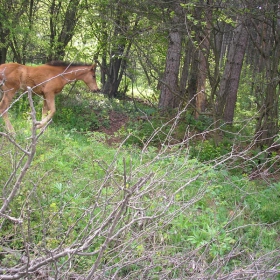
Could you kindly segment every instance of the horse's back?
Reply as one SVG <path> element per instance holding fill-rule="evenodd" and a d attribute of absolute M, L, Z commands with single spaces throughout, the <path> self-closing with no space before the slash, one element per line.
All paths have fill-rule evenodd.
<path fill-rule="evenodd" d="M 38 85 L 44 82 L 50 75 L 47 70 L 47 67 L 44 67 L 44 65 L 36 66 L 32 66 L 24 65 L 16 63 L 8 63 L 0 65 L 0 74 L 5 75 L 6 80 L 6 84 L 10 84 L 10 87 L 15 87 L 16 89 L 21 88 L 22 90 L 26 90 L 27 86 L 33 87 L 37 86 L 37 88 L 33 91 L 40 93 L 42 89 Z"/>
<path fill-rule="evenodd" d="M 4 63 L 6 64 L 1 64 L 0 67 L 0 72 L 5 72 L 6 76 L 7 75 L 17 69 L 21 66 L 23 65 L 16 63 Z"/>

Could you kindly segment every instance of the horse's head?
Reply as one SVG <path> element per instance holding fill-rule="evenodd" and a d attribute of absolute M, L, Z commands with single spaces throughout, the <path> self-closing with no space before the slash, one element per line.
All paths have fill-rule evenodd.
<path fill-rule="evenodd" d="M 96 64 L 92 64 L 94 65 L 90 66 L 89 71 L 84 75 L 83 79 L 84 81 L 92 92 L 99 92 L 100 90 L 96 82 L 96 73 L 95 75 L 96 69 Z"/>

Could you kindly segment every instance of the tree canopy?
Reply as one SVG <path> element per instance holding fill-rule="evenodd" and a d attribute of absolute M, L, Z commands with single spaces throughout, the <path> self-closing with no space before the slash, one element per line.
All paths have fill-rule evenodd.
<path fill-rule="evenodd" d="M 263 146 L 271 144 L 278 132 L 279 67 L 280 53 L 280 18 L 279 3 L 275 1 L 218 1 L 212 0 L 174 1 L 136 1 L 124 0 L 116 1 L 108 0 L 92 1 L 75 0 L 67 1 L 51 0 L 42 2 L 37 0 L 19 0 L 11 1 L 1 0 L 0 21 L 0 63 L 11 61 L 36 64 L 52 60 L 98 61 L 101 68 L 102 91 L 110 97 L 125 95 L 133 83 L 139 80 L 145 85 L 152 88 L 158 99 L 158 108 L 164 114 L 176 108 L 188 105 L 196 117 L 205 114 L 213 119 L 230 124 L 238 117 L 235 113 L 236 105 L 239 96 L 250 103 L 251 116 L 255 115 L 255 133 Z M 247 96 L 237 95 L 241 85 L 240 76 L 246 71 L 250 71 L 251 77 L 246 82 Z"/>
<path fill-rule="evenodd" d="M 280 32 L 279 5 L 277 1 L 222 1 L 208 0 L 178 1 L 134 1 L 124 0 L 118 1 L 110 0 L 104 1 L 84 0 L 67 1 L 51 0 L 47 1 L 27 0 L 1 1 L 0 16 L 0 57 L 1 63 L 12 61 L 35 64 L 52 60 L 98 61 L 101 68 L 101 79 L 104 93 L 111 97 L 126 93 L 137 79 L 141 79 L 145 84 L 153 89 L 158 98 L 158 107 L 163 113 L 188 103 L 196 116 L 205 114 L 213 118 L 231 124 L 236 118 L 235 110 L 243 72 L 250 71 L 251 77 L 247 84 L 251 102 L 256 105 L 251 106 L 252 115 L 256 114 L 255 132 L 262 144 L 271 144 L 278 130 L 279 66 L 280 52 L 279 42 Z"/>

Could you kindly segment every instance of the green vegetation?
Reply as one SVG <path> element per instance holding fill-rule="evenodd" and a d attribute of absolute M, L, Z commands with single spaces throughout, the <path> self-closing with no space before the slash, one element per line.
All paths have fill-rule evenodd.
<path fill-rule="evenodd" d="M 247 269 L 252 263 L 252 259 L 257 260 L 264 271 L 273 260 L 275 252 L 280 245 L 279 234 L 280 206 L 279 202 L 280 184 L 271 180 L 249 179 L 255 167 L 249 160 L 242 163 L 240 157 L 249 157 L 254 150 L 244 152 L 248 141 L 238 147 L 238 153 L 232 150 L 232 142 L 247 136 L 229 130 L 217 147 L 210 137 L 201 138 L 201 132 L 212 127 L 210 119 L 204 118 L 195 121 L 187 112 L 168 122 L 146 105 L 137 104 L 137 111 L 132 101 L 109 100 L 101 96 L 83 96 L 83 100 L 77 101 L 78 95 L 60 95 L 57 104 L 59 109 L 53 122 L 39 138 L 36 148 L 36 154 L 16 196 L 10 205 L 9 216 L 21 219 L 23 223 L 15 223 L 8 219 L 2 218 L 0 263 L 2 267 L 11 268 L 20 263 L 23 250 L 29 259 L 47 256 L 50 251 L 55 259 L 50 264 L 50 276 L 60 273 L 71 275 L 83 275 L 97 265 L 94 276 L 104 274 L 108 280 L 115 276 L 132 279 L 162 279 L 187 278 L 196 275 L 219 277 L 240 268 Z M 0 184 L 4 196 L 9 194 L 26 160 L 22 152 L 5 137 L 0 138 L 1 151 L 0 164 L 1 169 Z M 27 148 L 30 142 L 31 121 L 26 113 L 22 118 L 15 109 L 12 121 L 17 131 L 16 142 L 23 148 Z M 111 134 L 105 134 L 102 129 L 111 129 L 109 115 L 113 110 L 127 117 L 126 122 Z M 265 155 L 261 154 L 250 161 L 256 161 Z M 276 166 L 268 160 L 267 168 Z M 183 138 L 183 131 L 188 132 L 188 137 Z M 38 111 L 41 104 L 39 99 L 37 103 Z M 190 120 L 187 127 L 185 119 Z M 9 247 L 13 251 L 5 251 Z M 55 257 L 61 252 L 61 257 Z"/>
<path fill-rule="evenodd" d="M 8 1 L 1 1 L 0 18 L 0 228 L 0 279 L 127 279 L 131 280 L 232 279 L 280 279 L 280 252 L 279 113 L 280 30 L 278 1 L 190 1 L 72 0 L 58 1 L 20 0 Z M 87 93 L 84 84 L 78 81 L 79 71 L 71 78 L 61 73 L 64 82 L 70 82 L 56 98 L 57 111 L 49 125 L 41 131 L 35 131 L 35 116 L 40 121 L 43 97 L 34 95 L 35 109 L 25 93 L 12 101 L 9 111 L 17 135 L 7 134 L 2 117 L 9 103 L 5 93 L 12 91 L 10 69 L 4 64 L 12 62 L 34 66 L 56 60 L 97 65 L 96 78 L 102 94 Z M 23 87 L 30 86 L 33 91 L 38 85 L 26 71 L 16 77 Z M 45 96 L 57 93 L 46 81 L 42 85 Z"/>

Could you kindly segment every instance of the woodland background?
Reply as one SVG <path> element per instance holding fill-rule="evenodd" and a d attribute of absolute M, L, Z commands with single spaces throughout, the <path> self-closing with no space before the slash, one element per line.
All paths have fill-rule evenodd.
<path fill-rule="evenodd" d="M 102 94 L 89 94 L 82 84 L 69 85 L 56 100 L 58 109 L 52 124 L 37 134 L 34 126 L 43 100 L 26 92 L 13 102 L 10 111 L 17 133 L 15 137 L 6 133 L 1 119 L 0 126 L 0 182 L 3 205 L 0 210 L 0 279 L 260 279 L 280 279 L 280 237 L 279 232 L 280 206 L 279 159 L 280 5 L 277 0 L 258 1 L 142 0 L 138 1 L 86 0 L 0 0 L 0 63 L 15 62 L 31 65 L 41 64 L 51 60 L 79 61 L 89 63 L 96 61 L 99 65 L 98 76 Z"/>

